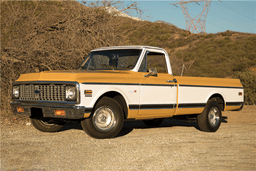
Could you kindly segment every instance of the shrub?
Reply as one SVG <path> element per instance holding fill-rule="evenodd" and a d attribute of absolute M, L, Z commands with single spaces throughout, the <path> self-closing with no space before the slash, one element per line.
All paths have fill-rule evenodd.
<path fill-rule="evenodd" d="M 186 37 L 188 35 L 185 33 L 181 33 L 181 36 Z"/>
<path fill-rule="evenodd" d="M 234 77 L 240 79 L 241 82 L 244 87 L 244 92 L 245 104 L 250 105 L 256 105 L 256 72 L 248 70 L 244 72 L 238 72 L 234 73 Z"/>

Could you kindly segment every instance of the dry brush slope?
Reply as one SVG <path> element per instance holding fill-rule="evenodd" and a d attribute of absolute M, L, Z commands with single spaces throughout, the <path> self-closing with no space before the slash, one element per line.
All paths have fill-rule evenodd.
<path fill-rule="evenodd" d="M 185 75 L 223 77 L 232 77 L 241 79 L 246 91 L 246 99 L 247 104 L 255 104 L 256 100 L 256 75 L 254 71 L 247 71 L 256 64 L 256 54 L 255 50 L 256 42 L 256 36 L 252 34 L 236 33 L 228 31 L 223 33 L 202 35 L 188 35 L 185 30 L 182 30 L 172 25 L 168 25 L 163 23 L 154 23 L 146 21 L 136 21 L 129 19 L 112 16 L 101 10 L 86 7 L 77 2 L 73 1 L 58 2 L 56 1 L 39 1 L 35 2 L 21 1 L 1 1 L 1 88 L 1 112 L 10 114 L 9 107 L 11 100 L 11 86 L 13 81 L 18 78 L 20 74 L 31 72 L 36 72 L 54 69 L 72 69 L 76 68 L 90 50 L 97 47 L 108 46 L 134 44 L 140 44 L 158 46 L 166 49 L 171 57 L 172 67 L 176 75 L 180 75 L 182 65 L 185 64 Z"/>
<path fill-rule="evenodd" d="M 89 51 L 97 47 L 118 45 L 122 44 L 122 39 L 119 35 L 115 33 L 115 25 L 114 18 L 103 11 L 86 7 L 75 1 L 3 1 L 1 4 L 1 73 L 1 82 L 2 86 L 1 93 L 2 97 L 1 110 L 4 112 L 8 111 L 11 100 L 11 88 L 12 82 L 18 78 L 20 74 L 34 72 L 53 70 L 76 69 L 82 61 Z"/>

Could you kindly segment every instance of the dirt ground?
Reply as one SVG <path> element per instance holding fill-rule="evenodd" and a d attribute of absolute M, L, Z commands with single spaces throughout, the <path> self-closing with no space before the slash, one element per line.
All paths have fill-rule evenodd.
<path fill-rule="evenodd" d="M 65 126 L 63 130 L 57 133 L 44 133 L 37 130 L 28 122 L 24 122 L 21 124 L 14 123 L 10 124 L 5 124 L 1 120 L 1 171 L 26 170 L 26 171 L 71 170 L 125 170 L 169 170 L 252 170 L 256 170 L 256 106 L 245 106 L 242 111 L 224 112 L 222 115 L 228 118 L 223 120 L 220 129 L 214 133 L 207 133 L 199 131 L 196 123 L 191 123 L 167 119 L 157 128 L 150 128 L 144 125 L 142 121 L 126 122 L 123 129 L 117 138 L 100 140 L 91 138 L 84 132 L 79 124 L 70 123 Z"/>

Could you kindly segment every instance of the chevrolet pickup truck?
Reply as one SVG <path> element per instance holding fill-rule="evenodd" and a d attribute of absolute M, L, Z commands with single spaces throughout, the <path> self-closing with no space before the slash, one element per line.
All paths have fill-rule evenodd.
<path fill-rule="evenodd" d="M 46 132 L 53 132 L 60 131 L 66 122 L 72 120 L 78 121 L 86 133 L 92 137 L 97 138 L 112 138 L 118 135 L 122 128 L 124 121 L 129 120 L 142 120 L 148 126 L 158 126 L 166 118 L 175 118 L 192 119 L 197 122 L 200 130 L 207 132 L 214 132 L 218 130 L 222 121 L 222 111 L 233 110 L 241 110 L 244 103 L 244 94 L 243 87 L 238 79 L 211 78 L 178 76 L 173 75 L 170 61 L 167 52 L 162 48 L 147 46 L 117 46 L 115 47 L 105 47 L 92 50 L 77 70 L 51 71 L 23 74 L 13 84 L 13 102 L 11 103 L 12 109 L 15 114 L 24 114 L 30 116 L 31 122 L 36 129 Z"/>

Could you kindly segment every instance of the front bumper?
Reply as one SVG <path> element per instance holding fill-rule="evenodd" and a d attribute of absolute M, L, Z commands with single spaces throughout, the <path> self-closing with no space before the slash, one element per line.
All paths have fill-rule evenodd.
<path fill-rule="evenodd" d="M 32 114 L 32 110 L 30 110 L 34 108 L 41 109 L 42 111 L 43 117 L 57 118 L 70 119 L 80 119 L 84 118 L 89 117 L 92 109 L 88 108 L 86 108 L 83 106 L 75 106 L 72 104 L 46 104 L 28 103 L 18 102 L 14 102 L 12 103 L 11 104 L 12 110 L 14 114 L 21 114 L 31 116 Z M 55 110 L 63 110 L 65 111 L 65 115 L 55 115 Z M 22 107 L 24 110 L 24 112 L 19 112 L 17 111 L 17 107 Z M 37 114 L 38 113 L 33 113 L 33 116 L 36 116 Z"/>

